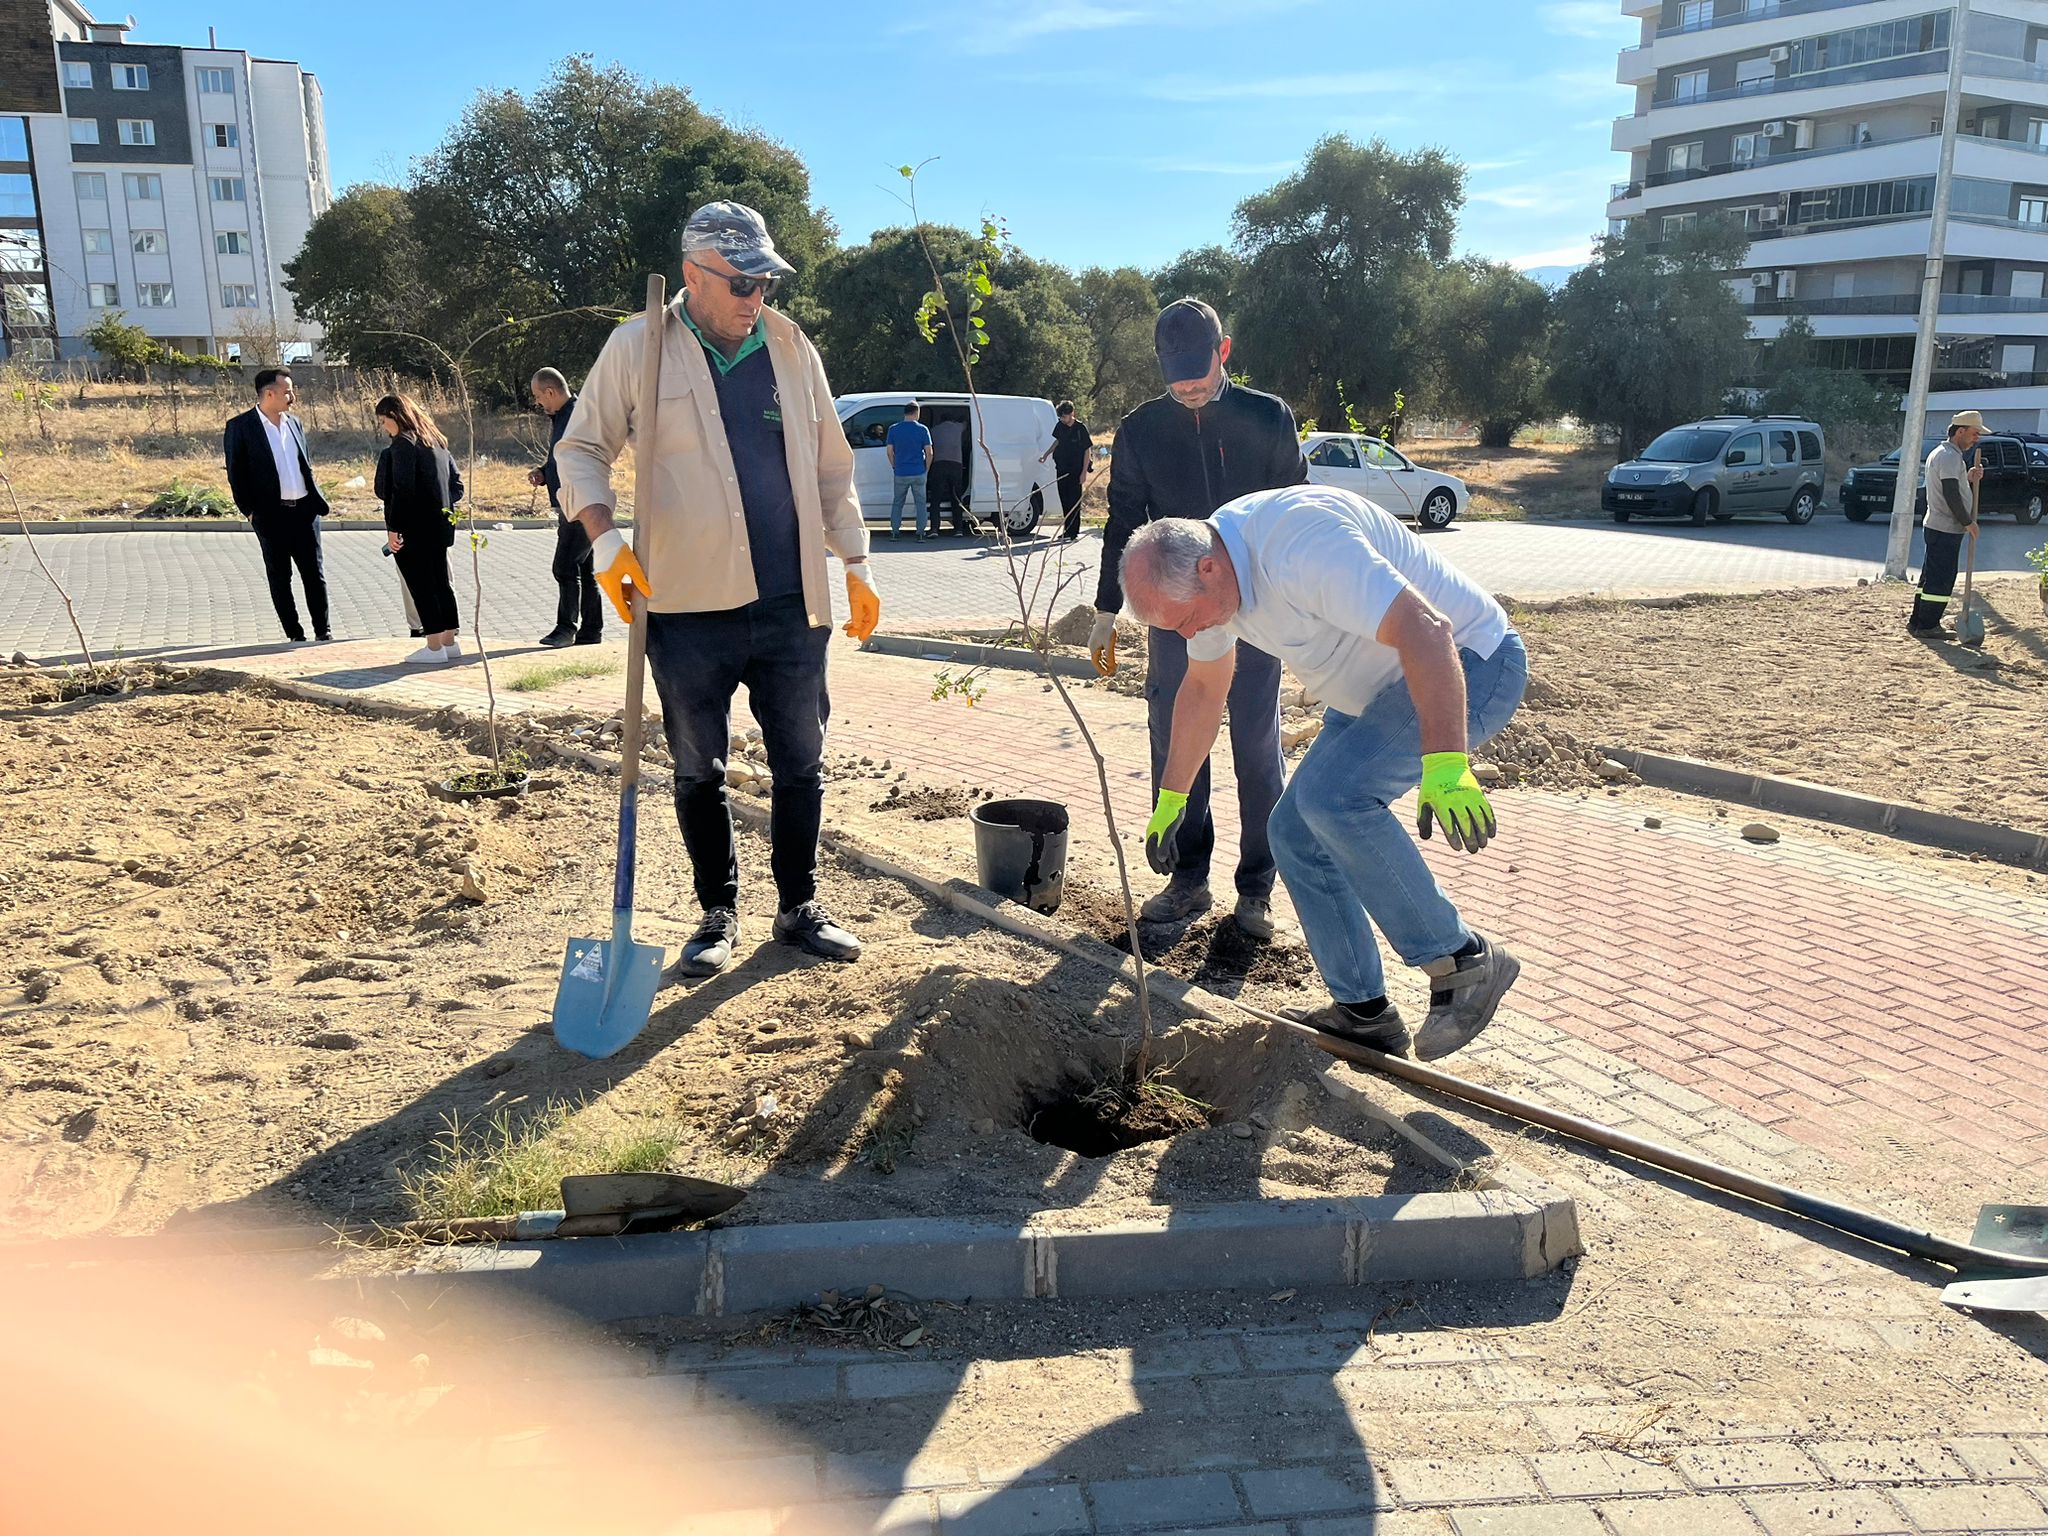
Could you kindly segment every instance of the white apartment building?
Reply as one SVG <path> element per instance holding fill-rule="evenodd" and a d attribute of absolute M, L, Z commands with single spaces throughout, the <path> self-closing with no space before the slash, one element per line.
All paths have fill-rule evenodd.
<path fill-rule="evenodd" d="M 332 203 L 320 85 L 296 63 L 258 58 L 240 50 L 152 45 L 128 41 L 129 23 L 100 23 L 72 0 L 51 0 L 50 13 L 63 110 L 26 117 L 58 357 L 86 355 L 82 333 L 114 309 L 170 347 L 235 360 L 255 347 L 279 346 L 292 361 L 315 356 L 320 333 L 294 314 L 282 267 L 296 256 L 314 219 Z"/>
<path fill-rule="evenodd" d="M 1711 211 L 1739 219 L 1753 236 L 1745 268 L 1729 278 L 1750 311 L 1752 335 L 1768 340 L 1795 315 L 1810 319 L 1826 362 L 1859 370 L 1903 392 L 1912 362 L 1955 14 L 1926 0 L 1623 0 L 1622 11 L 1641 18 L 1641 43 L 1620 55 L 1619 81 L 1637 89 L 1636 111 L 1615 123 L 1613 147 L 1631 158 L 1629 181 L 1613 188 L 1609 223 L 1646 218 L 1654 232 L 1671 232 Z M 2048 0 L 1971 0 L 1963 35 L 1965 81 L 1928 419 L 1942 421 L 1961 407 L 1982 408 L 1989 424 L 2010 430 L 2048 431 Z"/>

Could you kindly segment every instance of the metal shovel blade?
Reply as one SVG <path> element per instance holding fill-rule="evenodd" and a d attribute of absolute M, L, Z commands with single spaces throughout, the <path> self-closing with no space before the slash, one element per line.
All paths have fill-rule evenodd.
<path fill-rule="evenodd" d="M 659 1212 L 678 1222 L 703 1221 L 727 1212 L 747 1196 L 744 1189 L 715 1181 L 666 1172 L 644 1172 L 564 1176 L 560 1184 L 564 1210 L 569 1217 L 608 1215 L 630 1216 Z"/>
<path fill-rule="evenodd" d="M 572 938 L 568 942 L 553 1015 L 555 1039 L 563 1047 L 594 1060 L 607 1058 L 629 1044 L 647 1023 L 660 983 L 665 954 L 661 946 L 632 942 L 629 920 L 616 925 L 613 939 Z"/>
<path fill-rule="evenodd" d="M 1969 646 L 1982 646 L 1986 638 L 1986 628 L 1983 616 L 1976 610 L 1972 601 L 1967 598 L 1958 623 L 1957 635 L 1960 643 Z"/>
<path fill-rule="evenodd" d="M 2039 1261 L 2041 1274 L 1995 1274 L 1988 1271 L 1964 1272 L 1943 1291 L 1941 1299 L 1948 1306 L 1988 1312 L 2048 1314 L 2048 1207 L 1993 1203 L 1982 1207 L 1970 1242 L 1977 1248 Z"/>

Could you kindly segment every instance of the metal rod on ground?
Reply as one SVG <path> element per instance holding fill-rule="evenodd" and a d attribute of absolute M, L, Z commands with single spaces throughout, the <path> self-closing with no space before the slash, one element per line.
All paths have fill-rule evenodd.
<path fill-rule="evenodd" d="M 1559 1133 L 1839 1230 L 1857 1238 L 1959 1270 L 2018 1276 L 2048 1275 L 2048 1262 L 1955 1242 L 1861 1209 L 1755 1177 L 1668 1146 L 1639 1138 L 1601 1123 L 1551 1109 L 1522 1098 L 1479 1085 L 1427 1065 L 1344 1042 L 1310 1027 L 1232 998 L 1236 1007 L 1270 1025 L 1282 1028 L 1330 1054 L 1385 1074 Z"/>
<path fill-rule="evenodd" d="M 1927 256 L 1923 273 L 1914 357 L 1904 415 L 1901 453 L 1890 519 L 1884 577 L 1894 580 L 1906 580 L 1911 547 L 1921 443 L 1925 432 L 1928 395 L 1936 347 L 1946 240 L 1960 115 L 1969 0 L 1958 0 L 1952 15 L 1948 75 Z"/>

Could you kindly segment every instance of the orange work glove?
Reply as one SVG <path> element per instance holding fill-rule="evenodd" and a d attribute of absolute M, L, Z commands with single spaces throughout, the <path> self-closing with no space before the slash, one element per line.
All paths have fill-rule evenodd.
<path fill-rule="evenodd" d="M 651 600 L 653 595 L 646 576 L 633 551 L 618 530 L 610 529 L 598 536 L 591 545 L 595 579 L 608 596 L 622 623 L 630 626 L 632 619 L 630 604 L 625 589 L 629 582 L 645 600 Z"/>
<path fill-rule="evenodd" d="M 845 573 L 850 618 L 843 631 L 858 642 L 865 643 L 873 634 L 879 623 L 881 607 L 870 566 L 865 562 L 846 566 Z"/>

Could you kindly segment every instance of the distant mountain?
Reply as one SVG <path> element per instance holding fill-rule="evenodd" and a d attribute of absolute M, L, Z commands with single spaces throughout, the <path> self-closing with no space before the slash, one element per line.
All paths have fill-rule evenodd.
<path fill-rule="evenodd" d="M 1576 265 L 1560 265 L 1538 266 L 1524 269 L 1524 275 L 1553 290 L 1562 288 L 1571 276 L 1583 268 L 1584 263 Z"/>

